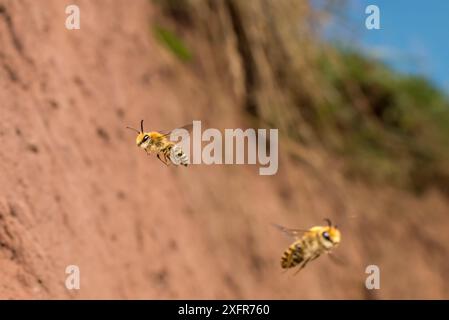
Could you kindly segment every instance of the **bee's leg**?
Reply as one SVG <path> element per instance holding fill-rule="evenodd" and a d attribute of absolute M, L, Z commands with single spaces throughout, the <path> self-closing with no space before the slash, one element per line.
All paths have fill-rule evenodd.
<path fill-rule="evenodd" d="M 284 274 L 290 270 L 287 268 L 283 270 L 282 273 L 283 274 Z"/>
<path fill-rule="evenodd" d="M 171 164 L 171 162 L 169 158 L 168 158 L 166 153 L 163 153 L 165 161 L 166 161 L 167 165 L 167 166 Z"/>
<path fill-rule="evenodd" d="M 296 275 L 307 265 L 308 261 L 307 259 L 305 262 L 301 264 L 297 270 L 293 275 L 295 276 Z"/>
<path fill-rule="evenodd" d="M 304 261 L 297 271 L 293 274 L 295 275 L 305 267 L 309 262 L 314 260 L 320 256 L 320 254 L 315 254 L 315 255 L 305 260 Z"/>
<path fill-rule="evenodd" d="M 165 162 L 165 161 L 161 159 L 160 154 L 161 153 L 157 153 L 157 158 L 167 166 L 168 166 L 167 162 Z"/>
<path fill-rule="evenodd" d="M 293 275 L 295 275 L 299 273 L 307 264 L 310 260 L 314 260 L 313 259 L 309 259 L 311 258 L 307 259 L 300 265 L 298 269 Z"/>

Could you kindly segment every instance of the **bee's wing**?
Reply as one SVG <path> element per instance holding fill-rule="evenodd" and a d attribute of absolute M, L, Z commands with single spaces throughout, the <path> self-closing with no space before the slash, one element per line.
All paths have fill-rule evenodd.
<path fill-rule="evenodd" d="M 286 234 L 291 237 L 295 238 L 296 239 L 300 238 L 302 234 L 308 231 L 309 230 L 303 229 L 293 229 L 287 228 L 283 226 L 276 224 L 271 224 L 282 232 Z"/>
<path fill-rule="evenodd" d="M 165 130 L 157 131 L 160 133 L 165 137 L 166 137 L 172 134 L 173 132 L 174 131 L 178 129 L 183 129 L 189 131 L 187 132 L 191 132 L 193 128 L 193 126 L 192 124 L 188 124 L 181 127 L 173 129 L 174 130 L 168 130 L 170 131 Z"/>

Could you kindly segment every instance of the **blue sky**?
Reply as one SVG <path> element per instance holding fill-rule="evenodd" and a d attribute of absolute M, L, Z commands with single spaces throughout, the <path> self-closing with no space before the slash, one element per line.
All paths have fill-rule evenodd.
<path fill-rule="evenodd" d="M 444 0 L 346 0 L 346 6 L 336 8 L 340 13 L 326 31 L 326 37 L 333 40 L 338 39 L 357 46 L 362 50 L 371 55 L 379 58 L 401 72 L 424 75 L 449 94 L 449 0 Z M 370 4 L 379 6 L 380 12 L 380 30 L 368 30 L 365 26 L 365 20 L 367 16 L 364 9 Z M 312 0 L 312 2 L 319 3 L 324 0 Z"/>

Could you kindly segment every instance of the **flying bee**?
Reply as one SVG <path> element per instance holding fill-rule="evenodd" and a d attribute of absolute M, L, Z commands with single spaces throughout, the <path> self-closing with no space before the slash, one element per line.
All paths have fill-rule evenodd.
<path fill-rule="evenodd" d="M 333 226 L 329 219 L 325 219 L 327 226 L 317 226 L 313 227 L 308 230 L 290 229 L 278 225 L 274 225 L 283 232 L 295 238 L 295 241 L 285 250 L 281 259 L 281 267 L 287 269 L 299 266 L 297 273 L 305 267 L 310 261 L 314 260 L 324 253 L 328 253 L 340 243 L 341 238 L 341 234 L 337 226 Z"/>
<path fill-rule="evenodd" d="M 136 145 L 140 148 L 144 149 L 147 154 L 156 153 L 158 159 L 166 165 L 170 165 L 170 164 L 187 166 L 189 162 L 189 158 L 180 146 L 169 140 L 168 138 L 174 130 L 167 132 L 159 132 L 155 131 L 149 132 L 145 132 L 143 126 L 143 120 L 141 120 L 141 131 L 131 127 L 126 128 L 137 132 L 138 134 L 136 138 Z M 190 129 L 191 125 L 187 125 L 185 126 L 178 129 Z"/>

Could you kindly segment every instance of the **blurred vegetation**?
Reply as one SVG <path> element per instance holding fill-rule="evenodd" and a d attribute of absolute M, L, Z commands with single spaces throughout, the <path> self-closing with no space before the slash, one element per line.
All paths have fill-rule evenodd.
<path fill-rule="evenodd" d="M 350 173 L 378 180 L 386 180 L 402 186 L 409 187 L 419 192 L 432 185 L 437 186 L 448 192 L 449 182 L 449 147 L 449 102 L 447 96 L 424 78 L 417 76 L 402 75 L 390 69 L 381 62 L 368 58 L 355 51 L 339 49 L 328 49 L 333 51 L 336 59 L 329 59 L 325 53 L 319 57 L 317 70 L 323 77 L 323 90 L 333 91 L 332 99 L 325 104 L 315 106 L 320 110 L 317 121 L 322 126 L 331 126 L 342 139 L 342 144 L 335 149 L 350 160 Z"/>
<path fill-rule="evenodd" d="M 240 56 L 245 95 L 244 106 L 249 118 L 256 119 L 260 124 L 279 128 L 284 135 L 304 145 L 313 145 L 317 143 L 346 160 L 348 175 L 371 182 L 383 182 L 421 192 L 432 186 L 437 187 L 449 194 L 449 108 L 448 97 L 424 78 L 399 74 L 380 62 L 372 59 L 359 52 L 342 48 L 322 42 L 314 27 L 321 19 L 320 13 L 314 12 L 306 1 L 282 0 L 241 1 L 237 0 L 153 0 L 161 6 L 163 12 L 177 24 L 194 26 L 190 32 L 200 34 L 199 41 L 209 41 L 218 65 L 229 65 L 229 51 L 223 47 L 227 38 L 234 39 L 236 55 Z M 179 39 L 171 33 L 158 29 L 158 38 L 182 59 L 192 56 Z"/>
<path fill-rule="evenodd" d="M 192 54 L 191 52 L 184 43 L 182 39 L 173 32 L 161 26 L 155 26 L 153 29 L 154 34 L 156 39 L 178 58 L 182 61 L 187 62 L 192 59 Z"/>
<path fill-rule="evenodd" d="M 163 13 L 172 18 L 178 23 L 191 25 L 192 20 L 191 13 L 193 9 L 191 5 L 189 0 L 151 0 L 149 1 L 157 5 L 161 8 Z"/>

